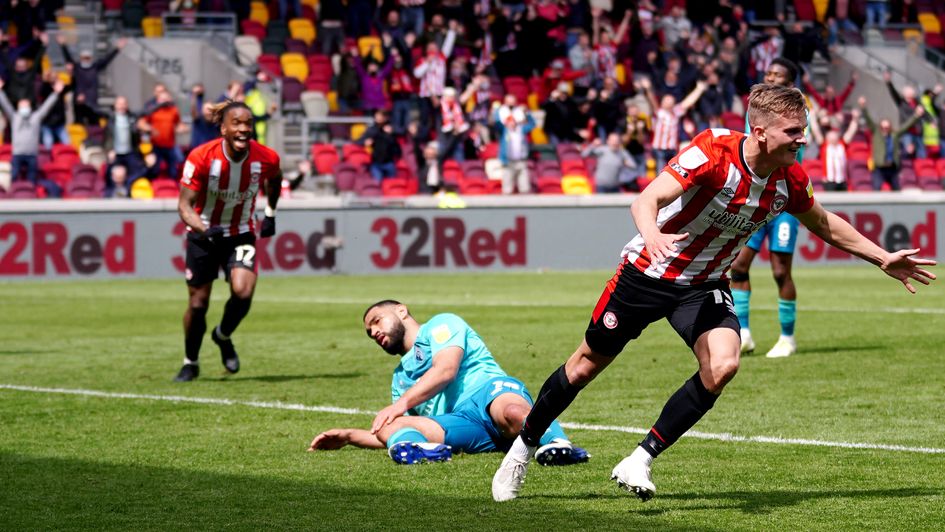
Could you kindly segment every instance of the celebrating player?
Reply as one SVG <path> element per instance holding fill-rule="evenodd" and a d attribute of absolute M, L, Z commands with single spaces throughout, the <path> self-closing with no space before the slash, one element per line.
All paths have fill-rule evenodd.
<path fill-rule="evenodd" d="M 778 341 L 765 355 L 769 358 L 788 357 L 797 350 L 794 335 L 796 319 L 796 288 L 792 275 L 792 261 L 795 248 L 799 224 L 798 219 L 787 212 L 781 212 L 754 234 L 740 251 L 731 266 L 731 288 L 735 310 L 741 329 L 741 352 L 746 353 L 753 352 L 755 345 L 749 327 L 751 285 L 749 278 L 749 270 L 755 256 L 760 250 L 766 238 L 768 242 L 772 274 L 778 287 L 778 310 L 781 333 Z M 792 88 L 799 72 L 797 66 L 789 59 L 777 58 L 772 61 L 764 78 L 766 83 Z M 797 161 L 803 161 L 804 145 L 800 145 L 796 157 Z M 746 115 L 745 133 L 749 135 L 751 126 Z M 809 116 L 806 116 L 805 125 L 809 123 Z"/>
<path fill-rule="evenodd" d="M 189 292 L 189 304 L 184 316 L 185 350 L 184 364 L 176 377 L 175 381 L 190 381 L 199 376 L 198 356 L 206 327 L 206 316 L 213 283 L 222 267 L 230 287 L 230 297 L 226 304 L 220 324 L 212 331 L 211 338 L 219 346 L 224 367 L 227 372 L 236 373 L 240 367 L 239 359 L 230 337 L 249 310 L 257 279 L 257 266 L 255 260 L 255 224 L 253 216 L 260 185 L 266 186 L 267 204 L 259 235 L 263 238 L 275 235 L 275 211 L 281 188 L 281 173 L 278 154 L 252 140 L 253 114 L 243 102 L 225 101 L 213 109 L 213 123 L 220 125 L 222 138 L 208 142 L 196 148 L 189 154 L 182 173 L 178 210 L 181 218 L 188 228 L 186 239 L 186 280 Z"/>
<path fill-rule="evenodd" d="M 454 450 L 472 453 L 507 450 L 519 431 L 533 401 L 522 381 L 507 375 L 497 363 L 479 335 L 456 314 L 438 314 L 422 325 L 412 316 L 406 306 L 394 300 L 383 300 L 369 307 L 363 317 L 366 332 L 385 352 L 402 357 L 391 379 L 393 404 L 383 409 L 376 415 L 370 430 L 354 429 L 333 429 L 319 434 L 312 442 L 309 450 L 334 450 L 349 444 L 359 447 L 381 449 L 386 447 L 391 458 L 397 463 L 408 464 L 449 460 Z M 588 455 L 585 450 L 571 445 L 558 422 L 550 422 L 538 439 L 537 462 L 546 465 L 566 465 L 587 461 Z"/>
<path fill-rule="evenodd" d="M 738 370 L 740 351 L 739 329 L 726 276 L 735 252 L 757 228 L 782 211 L 794 213 L 811 232 L 834 246 L 874 264 L 914 293 L 913 280 L 927 285 L 936 276 L 921 266 L 936 264 L 933 260 L 915 258 L 918 248 L 887 252 L 869 240 L 838 216 L 825 210 L 813 197 L 811 182 L 795 159 L 798 150 L 805 144 L 806 106 L 803 95 L 796 89 L 769 84 L 753 86 L 749 99 L 750 135 L 719 128 L 702 132 L 680 152 L 633 203 L 630 210 L 639 233 L 623 250 L 623 260 L 594 309 L 582 343 L 564 365 L 554 371 L 544 384 L 522 430 L 494 476 L 492 486 L 493 498 L 499 502 L 517 497 L 540 436 L 551 421 L 559 416 L 583 389 L 650 323 L 665 317 L 695 354 L 700 369 L 667 401 L 659 417 L 634 452 L 613 469 L 612 480 L 647 501 L 656 491 L 650 473 L 652 461 L 703 417 Z"/>

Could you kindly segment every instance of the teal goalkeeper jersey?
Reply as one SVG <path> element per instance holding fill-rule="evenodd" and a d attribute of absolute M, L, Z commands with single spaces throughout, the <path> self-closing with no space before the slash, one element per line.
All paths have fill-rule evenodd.
<path fill-rule="evenodd" d="M 453 346 L 463 349 L 463 357 L 455 379 L 437 395 L 409 410 L 407 414 L 426 416 L 440 415 L 453 412 L 461 404 L 473 396 L 482 385 L 493 378 L 507 375 L 497 363 L 479 335 L 461 318 L 454 314 L 445 313 L 437 315 L 421 326 L 412 350 L 402 356 L 400 363 L 394 370 L 392 382 L 392 401 L 395 402 L 429 370 L 436 355 L 445 348 Z"/>

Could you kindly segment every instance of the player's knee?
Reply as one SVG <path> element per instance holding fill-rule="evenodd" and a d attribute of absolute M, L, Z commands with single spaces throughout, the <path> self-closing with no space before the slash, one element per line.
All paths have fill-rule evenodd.
<path fill-rule="evenodd" d="M 780 286 L 784 285 L 790 278 L 790 271 L 786 267 L 782 266 L 777 266 L 772 268 L 772 274 L 777 285 Z"/>
<path fill-rule="evenodd" d="M 249 301 L 252 299 L 254 291 L 254 286 L 247 284 L 233 286 L 231 293 L 233 297 L 242 300 Z"/>
<path fill-rule="evenodd" d="M 710 381 L 706 386 L 708 390 L 714 393 L 719 393 L 726 384 L 734 378 L 738 371 L 739 367 L 739 362 L 738 357 L 732 357 L 717 362 L 713 364 Z"/>

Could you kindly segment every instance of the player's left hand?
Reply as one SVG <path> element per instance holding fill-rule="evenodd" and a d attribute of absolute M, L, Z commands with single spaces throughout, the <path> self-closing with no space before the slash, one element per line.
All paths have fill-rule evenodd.
<path fill-rule="evenodd" d="M 375 434 L 383 427 L 391 423 L 397 418 L 402 416 L 406 413 L 405 409 L 400 406 L 396 403 L 395 403 L 381 410 L 376 416 L 371 426 L 371 433 Z"/>
<path fill-rule="evenodd" d="M 316 436 L 311 443 L 307 451 L 324 450 L 337 450 L 347 445 L 350 439 L 348 431 L 344 429 L 331 429 Z"/>
<path fill-rule="evenodd" d="M 265 238 L 273 236 L 276 232 L 275 217 L 265 216 L 261 224 L 260 237 Z"/>
<path fill-rule="evenodd" d="M 935 266 L 937 262 L 931 259 L 916 258 L 912 257 L 921 250 L 917 249 L 906 249 L 893 253 L 889 253 L 880 268 L 888 275 L 896 279 L 900 280 L 909 292 L 913 293 L 917 292 L 909 280 L 914 280 L 926 285 L 929 285 L 931 281 L 936 279 L 937 275 L 919 266 Z"/>

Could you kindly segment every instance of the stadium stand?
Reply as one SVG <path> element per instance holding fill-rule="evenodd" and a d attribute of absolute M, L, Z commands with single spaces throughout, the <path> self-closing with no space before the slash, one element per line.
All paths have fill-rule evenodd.
<path fill-rule="evenodd" d="M 901 105 L 926 105 L 930 116 L 911 134 L 904 145 L 900 176 L 903 187 L 940 191 L 945 177 L 945 159 L 941 158 L 942 98 L 945 6 L 937 2 L 892 0 L 886 21 L 869 21 L 863 2 L 851 2 L 847 18 L 838 21 L 835 3 L 818 0 L 793 0 L 782 14 L 766 8 L 766 19 L 747 24 L 744 10 L 754 5 L 736 1 L 716 19 L 697 9 L 687 13 L 680 2 L 668 2 L 659 10 L 644 0 L 628 15 L 629 31 L 617 32 L 625 12 L 590 11 L 585 3 L 562 4 L 560 13 L 526 1 L 536 16 L 493 8 L 478 15 L 442 9 L 438 1 L 426 1 L 428 16 L 421 35 L 387 21 L 395 2 L 371 6 L 373 23 L 368 29 L 348 19 L 322 21 L 319 1 L 307 0 L 283 19 L 278 2 L 253 1 L 235 13 L 233 35 L 224 48 L 232 57 L 232 67 L 246 74 L 226 96 L 262 100 L 259 114 L 287 165 L 308 157 L 318 175 L 333 176 L 339 193 L 393 198 L 429 192 L 418 176 L 424 149 L 437 149 L 436 165 L 442 184 L 432 188 L 472 195 L 500 193 L 509 151 L 524 149 L 533 194 L 595 194 L 596 157 L 581 157 L 585 146 L 616 131 L 640 163 L 625 184 L 627 193 L 639 189 L 655 177 L 654 110 L 642 93 L 641 80 L 648 79 L 657 95 L 672 94 L 679 101 L 701 78 L 711 87 L 678 123 L 679 147 L 706 126 L 743 130 L 747 92 L 777 54 L 795 59 L 811 78 L 811 117 L 825 115 L 824 125 L 843 131 L 859 96 L 868 96 L 869 108 L 896 123 L 902 120 L 878 73 L 850 59 L 838 73 L 828 61 L 843 51 L 830 45 L 842 41 L 850 51 L 872 54 L 870 46 L 896 47 L 911 38 L 924 50 L 932 75 L 913 79 L 894 64 L 886 63 L 896 94 L 919 93 Z M 111 194 L 111 166 L 124 164 L 131 179 L 121 197 L 171 197 L 177 191 L 169 164 L 148 162 L 151 146 L 147 130 L 134 131 L 135 150 L 115 163 L 109 121 L 114 71 L 101 70 L 96 77 L 105 90 L 97 102 L 75 102 L 66 129 L 69 144 L 51 144 L 37 156 L 41 175 L 62 187 L 68 199 Z M 93 16 L 117 21 L 120 32 L 146 43 L 177 38 L 175 24 L 196 25 L 226 2 L 179 3 L 162 0 L 102 1 Z M 369 183 L 373 148 L 357 143 L 373 121 L 369 101 L 390 111 L 390 127 L 400 148 L 394 177 Z M 100 25 L 83 38 L 83 2 L 69 0 L 43 22 L 49 31 L 69 34 L 63 45 L 82 52 L 93 42 L 99 57 L 113 47 Z M 846 147 L 846 177 L 851 191 L 872 190 L 873 152 L 870 133 L 863 128 Z M 43 187 L 21 185 L 22 172 L 12 168 L 9 144 L 0 144 L 0 184 L 7 197 L 45 196 Z M 55 71 L 76 87 L 92 80 L 66 71 L 55 46 L 28 60 L 38 63 L 36 82 L 42 71 Z M 195 103 L 184 107 L 190 88 L 164 83 L 154 89 L 168 91 L 185 124 L 199 123 L 201 110 Z M 827 176 L 819 147 L 813 144 L 802 164 L 819 190 Z M 630 109 L 650 128 L 641 135 L 630 134 L 628 115 Z M 441 97 L 446 87 L 455 89 L 459 107 L 445 107 Z M 514 132 L 533 121 L 526 135 L 500 136 L 497 120 Z M 134 116 L 148 116 L 154 109 L 154 101 L 141 105 Z M 190 147 L 179 128 L 177 148 L 185 153 Z M 841 93 L 852 73 L 863 79 Z M 11 35 L 44 34 L 15 27 Z M 256 81 L 255 71 L 266 72 L 272 80 Z M 207 46 L 217 46 L 211 30 L 204 39 Z M 215 95 L 205 95 L 199 102 L 215 102 Z"/>

